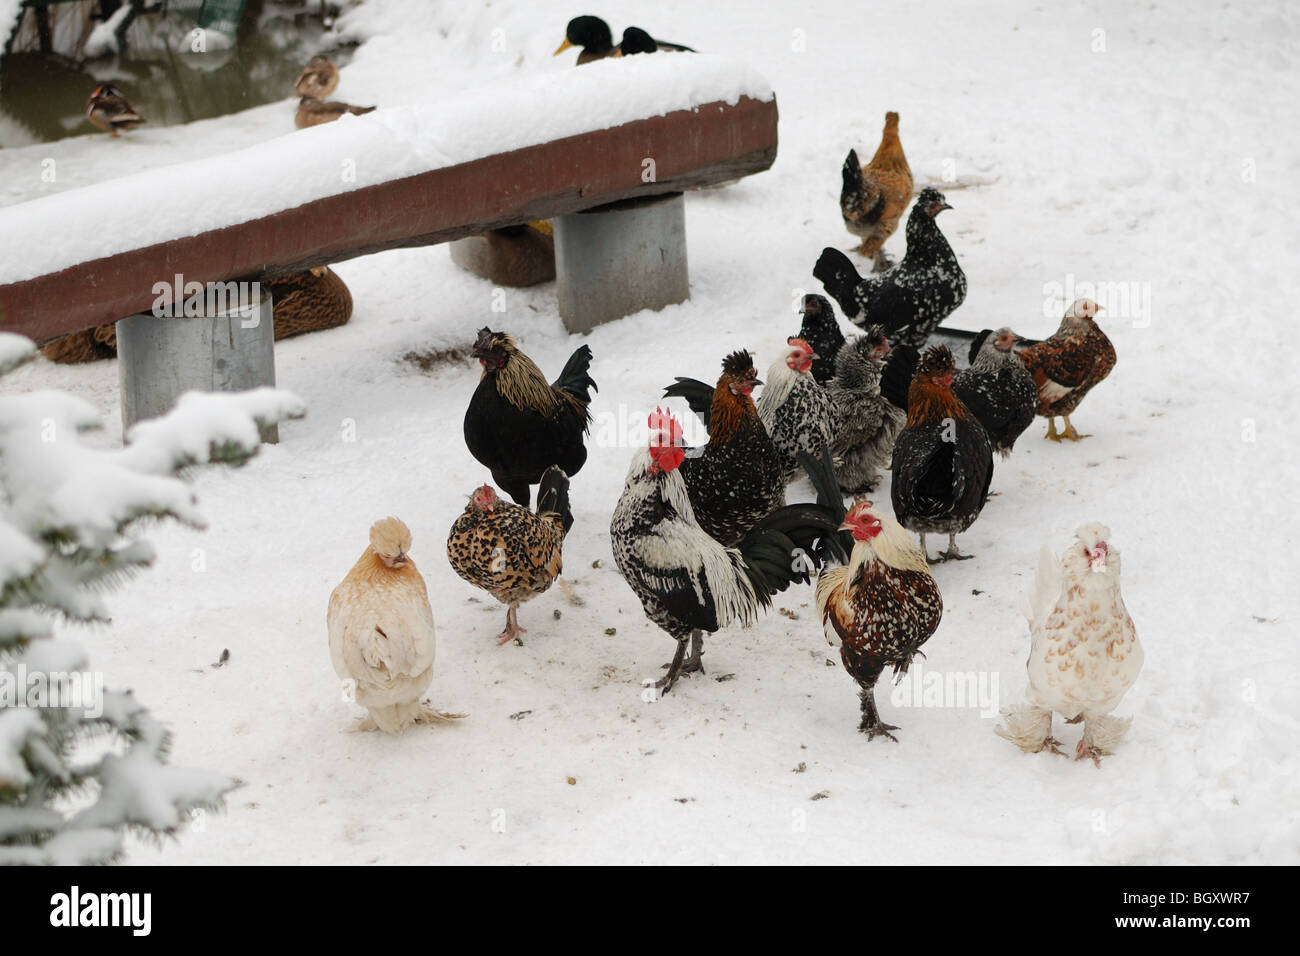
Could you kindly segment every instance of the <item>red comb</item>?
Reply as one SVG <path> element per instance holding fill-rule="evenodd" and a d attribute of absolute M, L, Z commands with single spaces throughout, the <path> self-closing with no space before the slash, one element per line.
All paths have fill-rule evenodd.
<path fill-rule="evenodd" d="M 670 412 L 664 412 L 659 407 L 650 415 L 648 421 L 650 432 L 650 446 L 675 446 L 681 438 L 683 433 L 681 425 Z"/>

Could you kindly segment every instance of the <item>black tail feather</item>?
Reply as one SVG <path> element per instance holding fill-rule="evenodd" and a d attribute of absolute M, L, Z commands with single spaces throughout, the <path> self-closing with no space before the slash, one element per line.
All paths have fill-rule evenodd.
<path fill-rule="evenodd" d="M 908 408 L 908 395 L 912 378 L 920 357 L 920 351 L 911 345 L 898 345 L 892 349 L 882 370 L 880 388 L 882 396 L 891 403 L 905 412 Z"/>
<path fill-rule="evenodd" d="M 973 365 L 979 352 L 988 336 L 992 334 L 992 330 L 988 329 L 984 329 L 975 335 L 971 342 L 968 355 L 968 362 Z"/>
<path fill-rule="evenodd" d="M 591 400 L 590 390 L 599 391 L 596 383 L 589 373 L 589 369 L 592 358 L 592 351 L 588 345 L 582 345 L 572 353 L 553 386 L 568 392 L 585 404 L 589 404 Z"/>
<path fill-rule="evenodd" d="M 827 292 L 840 306 L 846 317 L 853 318 L 861 311 L 853 293 L 862 280 L 860 275 L 846 255 L 837 249 L 828 247 L 823 249 L 813 269 L 813 276 L 819 280 Z"/>
<path fill-rule="evenodd" d="M 838 530 L 847 513 L 835 473 L 830 448 L 824 448 L 821 459 L 815 459 L 801 451 L 798 457 L 800 464 L 807 473 L 817 493 L 817 505 L 826 511 L 834 522 L 835 530 L 819 539 L 812 553 L 821 566 L 831 560 L 843 564 L 847 563 L 853 547 L 853 541 L 850 532 Z"/>
<path fill-rule="evenodd" d="M 715 388 L 701 381 L 686 377 L 675 377 L 675 384 L 664 388 L 664 398 L 673 397 L 683 398 L 705 426 L 706 430 L 710 427 L 712 399 Z"/>
<path fill-rule="evenodd" d="M 561 517 L 565 534 L 571 528 L 574 519 L 570 508 L 569 491 L 570 480 L 564 471 L 557 466 L 551 466 L 541 476 L 538 494 L 536 512 L 539 516 L 549 513 L 557 514 Z"/>

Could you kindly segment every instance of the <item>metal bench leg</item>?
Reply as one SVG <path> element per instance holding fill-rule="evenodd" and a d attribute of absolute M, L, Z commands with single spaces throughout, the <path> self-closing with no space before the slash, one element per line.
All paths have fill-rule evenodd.
<path fill-rule="evenodd" d="M 273 308 L 270 291 L 263 286 L 259 303 L 243 314 L 236 312 L 200 317 L 157 317 L 149 312 L 130 316 L 116 323 L 122 419 L 124 431 L 137 421 L 160 416 L 173 408 L 182 393 L 193 390 L 209 392 L 234 392 L 275 385 Z M 278 428 L 273 425 L 262 430 L 263 442 L 278 443 Z"/>
<path fill-rule="evenodd" d="M 554 219 L 558 305 L 561 316 L 569 332 L 587 332 L 597 325 L 645 309 L 657 309 L 689 299 L 689 292 L 683 195 L 677 194 L 620 202 Z"/>

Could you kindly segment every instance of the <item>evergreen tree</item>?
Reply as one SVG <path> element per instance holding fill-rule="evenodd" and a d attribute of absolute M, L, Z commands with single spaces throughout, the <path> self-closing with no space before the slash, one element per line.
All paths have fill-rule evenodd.
<path fill-rule="evenodd" d="M 302 415 L 301 402 L 283 391 L 260 389 L 240 394 L 186 394 L 168 416 L 135 425 L 124 448 L 92 449 L 80 437 L 101 424 L 94 406 L 65 393 L 45 392 L 0 396 L 0 863 L 85 864 L 112 862 L 121 856 L 126 831 L 157 839 L 173 833 L 195 808 L 217 808 L 236 781 L 217 773 L 168 766 L 169 733 L 130 692 L 106 691 L 87 671 L 89 659 L 78 644 L 54 633 L 54 624 L 107 622 L 104 593 L 153 561 L 154 549 L 138 535 L 140 524 L 170 518 L 199 529 L 204 526 L 182 472 L 205 463 L 242 464 L 258 452 L 259 427 Z M 30 340 L 0 332 L 0 377 L 35 354 Z"/>

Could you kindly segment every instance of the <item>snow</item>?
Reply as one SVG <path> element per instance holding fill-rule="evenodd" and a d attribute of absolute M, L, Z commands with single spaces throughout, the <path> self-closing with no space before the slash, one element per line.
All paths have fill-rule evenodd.
<path fill-rule="evenodd" d="M 858 8 L 839 2 L 638 6 L 607 0 L 606 19 L 745 60 L 771 82 L 781 102 L 781 154 L 770 172 L 686 198 L 693 299 L 571 337 L 562 330 L 551 285 L 504 293 L 451 265 L 445 248 L 397 250 L 339 265 L 357 304 L 349 325 L 277 344 L 277 378 L 311 409 L 241 471 L 205 470 L 195 481 L 209 531 L 167 526 L 156 533 L 157 565 L 108 598 L 113 620 L 84 637 L 96 665 L 139 693 L 174 733 L 174 761 L 244 780 L 223 814 L 160 848 L 128 841 L 131 863 L 595 862 L 1292 864 L 1300 862 L 1297 786 L 1297 469 L 1291 251 L 1300 246 L 1288 157 L 1300 150 L 1300 131 L 1284 121 L 1299 93 L 1297 11 L 1282 3 L 1196 9 L 1160 0 L 1138 12 L 1118 0 L 1041 8 L 1016 0 L 981 8 L 922 3 L 876 9 L 866 31 Z M 975 707 L 921 706 L 880 686 L 881 715 L 900 727 L 898 745 L 857 734 L 857 694 L 813 619 L 811 588 L 793 588 L 751 629 L 730 628 L 706 643 L 705 670 L 653 704 L 640 693 L 674 649 L 614 571 L 606 529 L 644 421 L 675 374 L 712 380 L 725 353 L 745 345 L 762 368 L 781 353 L 820 248 L 855 246 L 838 215 L 839 164 L 850 147 L 874 151 L 886 109 L 902 112 L 901 136 L 918 183 L 937 183 L 954 207 L 939 220 L 971 283 L 952 325 L 1049 335 L 1079 282 L 1112 282 L 1137 291 L 1150 310 L 1102 301 L 1119 364 L 1071 419 L 1092 437 L 1076 445 L 1043 442 L 1038 421 L 992 478 L 996 496 L 960 542 L 976 559 L 935 569 L 947 611 L 923 662 L 926 675 L 987 675 L 1003 705 L 1022 699 L 1030 635 L 1018 610 L 1043 544 L 1060 553 L 1082 521 L 1104 520 L 1125 557 L 1123 592 L 1147 655 L 1143 671 L 1116 713 L 1135 719 L 1103 767 L 1016 750 Z M 595 351 L 592 454 L 571 487 L 576 523 L 565 547 L 566 580 L 585 604 L 572 606 L 558 586 L 520 609 L 526 646 L 494 646 L 505 610 L 457 578 L 444 559 L 444 538 L 472 488 L 490 478 L 465 450 L 460 424 L 479 371 L 468 359 L 417 372 L 404 353 L 468 345 L 482 324 L 508 329 L 551 376 L 580 343 Z M 469 718 L 396 737 L 343 733 L 354 717 L 330 665 L 324 623 L 328 595 L 364 548 L 369 523 L 391 513 L 408 523 L 438 623 L 439 655 L 430 700 Z M 568 15 L 509 0 L 470 9 L 391 0 L 345 13 L 338 28 L 363 43 L 336 93 L 350 103 L 435 104 L 484 83 L 568 72 L 574 53 L 551 59 Z M 4 203 L 215 152 L 225 155 L 293 129 L 289 101 L 222 120 L 0 151 Z M 39 360 L 0 380 L 0 392 L 69 388 L 115 418 L 116 364 L 57 368 Z M 103 219 L 82 212 L 75 241 L 103 233 Z M 112 423 L 83 440 L 111 448 L 121 437 Z M 58 182 L 40 181 L 40 157 L 58 160 Z M 1054 728 L 1069 750 L 1078 728 Z"/>
<path fill-rule="evenodd" d="M 741 96 L 770 100 L 773 91 L 753 68 L 725 56 L 692 56 L 673 63 L 661 57 L 641 56 L 538 77 L 526 75 L 476 89 L 428 105 L 397 107 L 300 131 L 239 150 L 98 183 L 89 192 L 67 191 L 0 209 L 0 283 L 21 281 L 94 259 L 256 219 L 323 198 L 516 149 L 719 101 L 735 104 Z M 100 226 L 91 232 L 81 228 L 90 204 Z"/>
<path fill-rule="evenodd" d="M 82 54 L 87 59 L 92 59 L 113 54 L 120 50 L 116 32 L 121 24 L 132 12 L 130 3 L 124 3 L 112 16 L 101 22 L 92 30 L 83 47 Z"/>
<path fill-rule="evenodd" d="M 0 332 L 0 375 L 5 373 L 31 358 L 35 352 L 34 344 L 28 339 L 22 336 L 6 332 Z M 0 311 L 0 321 L 4 314 Z"/>

